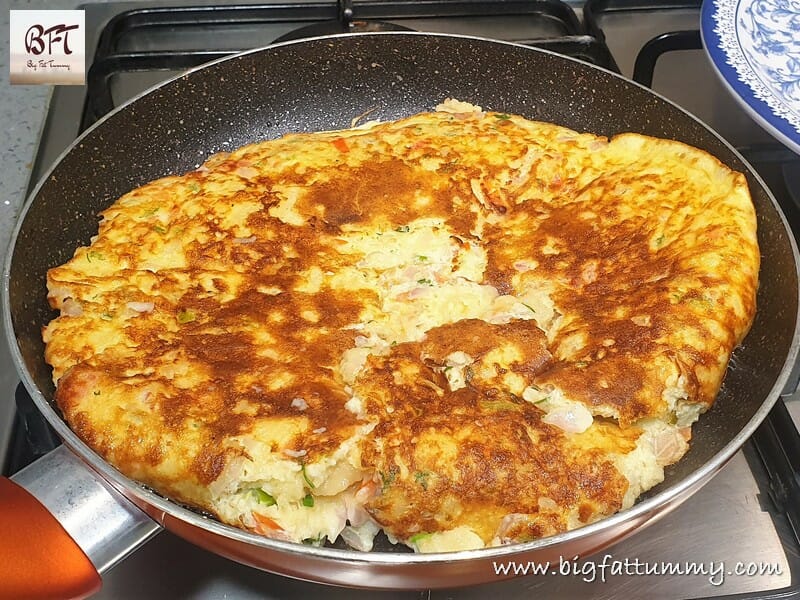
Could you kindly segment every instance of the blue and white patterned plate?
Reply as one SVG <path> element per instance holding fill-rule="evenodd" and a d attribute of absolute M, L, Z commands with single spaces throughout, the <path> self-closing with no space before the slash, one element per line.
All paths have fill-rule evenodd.
<path fill-rule="evenodd" d="M 704 46 L 721 78 L 752 117 L 795 152 L 800 153 L 800 0 L 704 0 L 701 15 L 701 30 Z"/>

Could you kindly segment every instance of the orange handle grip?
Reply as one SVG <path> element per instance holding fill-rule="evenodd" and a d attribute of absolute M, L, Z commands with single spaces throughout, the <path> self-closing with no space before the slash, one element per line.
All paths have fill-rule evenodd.
<path fill-rule="evenodd" d="M 100 576 L 90 560 L 59 523 L 36 498 L 23 488 L 6 478 L 0 478 L 0 600 L 24 600 L 85 598 L 99 591 L 101 584 Z"/>

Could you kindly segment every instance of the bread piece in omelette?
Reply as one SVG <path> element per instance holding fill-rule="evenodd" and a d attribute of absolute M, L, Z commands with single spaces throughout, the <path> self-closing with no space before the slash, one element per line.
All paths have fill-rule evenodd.
<path fill-rule="evenodd" d="M 104 212 L 98 235 L 68 262 L 48 273 L 49 299 L 61 314 L 43 330 L 59 406 L 78 436 L 124 473 L 177 500 L 210 512 L 227 523 L 281 539 L 319 543 L 342 536 L 353 547 L 368 550 L 378 529 L 420 551 L 456 550 L 529 540 L 578 527 L 628 507 L 687 451 L 691 423 L 713 402 L 732 351 L 753 319 L 759 262 L 754 214 L 744 179 L 701 151 L 676 142 L 629 134 L 607 139 L 450 101 L 435 112 L 344 131 L 290 135 L 213 157 L 194 173 L 157 180 L 126 194 Z"/>

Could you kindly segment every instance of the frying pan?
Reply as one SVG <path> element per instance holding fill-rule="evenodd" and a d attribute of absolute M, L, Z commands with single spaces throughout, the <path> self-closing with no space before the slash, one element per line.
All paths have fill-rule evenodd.
<path fill-rule="evenodd" d="M 83 571 L 73 579 L 73 594 L 87 593 L 99 585 L 95 568 L 102 571 L 162 526 L 207 549 L 258 568 L 316 582 L 378 588 L 452 587 L 498 580 L 492 563 L 509 560 L 541 562 L 597 552 L 674 508 L 712 477 L 756 429 L 784 388 L 798 351 L 798 252 L 782 212 L 758 176 L 726 142 L 686 112 L 648 90 L 611 73 L 562 56 L 514 44 L 461 36 L 396 32 L 322 37 L 277 45 L 228 58 L 190 72 L 153 89 L 103 119 L 74 143 L 33 191 L 17 226 L 3 274 L 3 317 L 22 380 L 41 411 L 67 446 L 21 472 L 14 478 L 58 515 L 86 552 L 74 548 L 67 553 L 84 559 Z M 446 554 L 419 555 L 382 548 L 367 554 L 338 548 L 317 548 L 268 539 L 224 525 L 189 510 L 124 477 L 91 450 L 67 427 L 54 404 L 50 370 L 43 360 L 42 326 L 54 316 L 46 301 L 45 271 L 64 262 L 97 231 L 97 214 L 125 192 L 160 176 L 192 170 L 212 153 L 295 131 L 314 131 L 349 127 L 353 118 L 371 109 L 370 119 L 390 120 L 430 109 L 447 97 L 607 136 L 626 131 L 677 139 L 707 151 L 746 176 L 757 212 L 762 261 L 757 317 L 743 345 L 736 351 L 714 407 L 696 424 L 691 449 L 682 461 L 667 470 L 665 481 L 630 509 L 581 529 L 523 544 Z M 85 513 L 104 514 L 116 514 L 94 532 Z M 20 567 L 21 586 L 33 584 Z M 20 502 L 30 516 L 35 509 L 23 498 Z M 94 500 L 94 488 L 102 490 L 105 500 Z"/>

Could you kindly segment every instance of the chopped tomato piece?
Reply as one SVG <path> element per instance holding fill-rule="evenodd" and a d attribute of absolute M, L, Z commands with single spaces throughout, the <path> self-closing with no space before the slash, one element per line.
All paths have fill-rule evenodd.
<path fill-rule="evenodd" d="M 340 152 L 349 152 L 350 149 L 347 142 L 344 138 L 335 138 L 332 143 Z"/>

